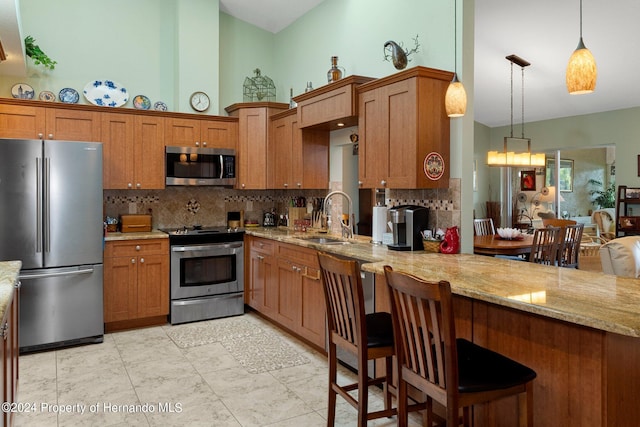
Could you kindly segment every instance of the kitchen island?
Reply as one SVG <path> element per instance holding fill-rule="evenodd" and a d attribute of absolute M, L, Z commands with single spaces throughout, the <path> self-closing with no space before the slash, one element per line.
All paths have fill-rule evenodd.
<path fill-rule="evenodd" d="M 258 229 L 246 232 L 252 235 L 300 245 L 366 261 L 362 266 L 362 270 L 376 273 L 376 310 L 385 309 L 388 305 L 382 268 L 385 264 L 425 279 L 450 281 L 455 298 L 458 334 L 528 365 L 539 374 L 534 383 L 534 414 L 536 426 L 635 426 L 640 418 L 640 406 L 636 404 L 640 391 L 640 280 L 469 254 L 447 255 L 422 252 L 397 252 L 369 244 L 366 239 L 355 239 L 355 243 L 340 245 L 320 245 L 303 240 L 304 234 L 271 229 Z M 514 401 L 505 400 L 494 404 L 480 406 L 475 409 L 476 425 L 515 425 Z"/>
<path fill-rule="evenodd" d="M 2 403 L 10 405 L 18 402 L 17 395 L 19 372 L 18 314 L 19 296 L 19 286 L 18 278 L 22 264 L 21 261 L 2 261 L 0 265 L 0 317 L 2 328 L 2 338 L 0 348 L 2 367 L 0 371 L 0 383 L 2 387 Z M 0 426 L 13 425 L 13 412 L 4 410 L 0 416 Z"/>

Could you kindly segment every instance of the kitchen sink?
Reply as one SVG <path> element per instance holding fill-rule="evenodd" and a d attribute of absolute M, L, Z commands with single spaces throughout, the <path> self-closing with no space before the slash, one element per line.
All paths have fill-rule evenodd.
<path fill-rule="evenodd" d="M 298 239 L 306 241 L 312 243 L 323 245 L 344 245 L 353 243 L 354 242 L 338 239 L 339 238 L 323 237 L 312 236 L 308 237 L 298 237 Z"/>

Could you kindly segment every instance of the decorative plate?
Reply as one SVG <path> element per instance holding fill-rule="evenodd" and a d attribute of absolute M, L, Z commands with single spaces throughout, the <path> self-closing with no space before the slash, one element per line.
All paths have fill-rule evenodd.
<path fill-rule="evenodd" d="M 91 103 L 98 106 L 120 107 L 128 101 L 129 97 L 127 90 L 118 83 L 111 80 L 95 80 L 88 83 L 84 88 L 83 93 L 86 99 Z"/>
<path fill-rule="evenodd" d="M 52 102 L 55 101 L 56 97 L 54 93 L 50 91 L 41 91 L 39 95 L 39 100 L 48 102 Z"/>
<path fill-rule="evenodd" d="M 134 97 L 132 101 L 134 108 L 139 109 L 145 110 L 149 110 L 151 107 L 151 102 L 149 98 L 144 95 L 138 95 Z"/>
<path fill-rule="evenodd" d="M 66 103 L 71 103 L 76 104 L 79 100 L 79 95 L 77 91 L 75 89 L 71 88 L 64 88 L 59 92 L 58 97 L 61 102 Z"/>
<path fill-rule="evenodd" d="M 168 107 L 165 103 L 161 101 L 158 101 L 154 103 L 154 110 L 159 111 L 168 111 Z"/>
<path fill-rule="evenodd" d="M 425 174 L 429 179 L 434 181 L 439 179 L 443 176 L 445 168 L 445 163 L 443 157 L 439 153 L 435 152 L 431 152 L 425 156 L 423 165 L 423 169 Z"/>
<path fill-rule="evenodd" d="M 22 99 L 33 99 L 35 95 L 34 89 L 29 85 L 25 83 L 17 83 L 12 87 L 11 92 L 13 98 Z"/>

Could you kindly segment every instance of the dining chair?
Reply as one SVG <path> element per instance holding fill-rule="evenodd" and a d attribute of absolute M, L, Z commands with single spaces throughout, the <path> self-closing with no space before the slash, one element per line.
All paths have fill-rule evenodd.
<path fill-rule="evenodd" d="M 395 352 L 393 342 L 393 326 L 390 313 L 380 312 L 365 314 L 363 290 L 359 264 L 354 260 L 341 259 L 323 252 L 318 252 L 318 256 L 325 299 L 328 331 L 329 392 L 327 426 L 333 426 L 335 421 L 336 401 L 337 395 L 341 396 L 358 411 L 358 427 L 367 426 L 367 420 L 391 416 L 396 414 L 397 410 L 391 407 L 392 397 L 396 390 L 392 383 L 392 358 Z M 357 357 L 358 382 L 339 386 L 337 379 L 337 351 L 338 347 Z M 368 387 L 383 384 L 384 409 L 368 413 Z M 385 371 L 383 376 L 369 378 L 368 361 L 380 358 L 385 358 Z M 358 391 L 357 398 L 348 393 L 354 390 Z"/>
<path fill-rule="evenodd" d="M 474 226 L 475 234 L 480 236 L 485 235 L 492 235 L 496 234 L 496 233 L 492 218 L 484 218 L 480 219 L 474 219 Z"/>
<path fill-rule="evenodd" d="M 573 225 L 568 225 L 561 230 L 561 235 L 557 258 L 558 262 L 558 266 L 569 268 L 579 268 L 580 254 L 580 248 L 584 226 L 584 224 L 575 224 Z"/>
<path fill-rule="evenodd" d="M 554 218 L 544 218 L 543 217 L 542 222 L 543 227 L 553 226 L 554 227 L 559 227 L 563 228 L 569 225 L 573 225 L 577 224 L 577 221 L 573 220 Z"/>
<path fill-rule="evenodd" d="M 529 262 L 547 265 L 557 265 L 557 257 L 561 236 L 561 227 L 547 227 L 545 228 L 539 228 L 535 230 L 531 250 L 529 257 Z"/>
<path fill-rule="evenodd" d="M 446 408 L 446 426 L 459 426 L 461 407 L 463 411 L 463 425 L 468 426 L 470 422 L 470 406 L 518 394 L 520 426 L 533 426 L 533 391 L 532 382 L 536 375 L 535 371 L 503 355 L 456 336 L 455 323 L 450 283 L 446 281 L 426 281 L 408 274 L 394 271 L 390 266 L 385 266 L 384 270 L 390 295 L 394 329 L 398 378 L 398 426 L 407 427 L 408 384 L 425 393 L 427 399 L 423 425 L 432 426 L 434 421 L 433 400 Z"/>

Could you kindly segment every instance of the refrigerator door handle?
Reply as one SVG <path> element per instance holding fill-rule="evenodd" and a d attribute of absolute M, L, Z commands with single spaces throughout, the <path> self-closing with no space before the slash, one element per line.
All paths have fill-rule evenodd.
<path fill-rule="evenodd" d="M 43 210 L 44 214 L 44 252 L 49 253 L 51 248 L 50 241 L 50 177 L 50 159 L 47 157 L 45 157 L 44 162 L 44 208 Z"/>
<path fill-rule="evenodd" d="M 36 252 L 39 253 L 43 252 L 42 241 L 42 204 L 43 194 L 41 174 L 42 172 L 41 158 L 36 157 L 36 184 L 37 182 L 36 191 Z"/>
<path fill-rule="evenodd" d="M 84 269 L 80 269 L 71 271 L 55 272 L 48 273 L 20 274 L 19 277 L 21 279 L 36 279 L 53 277 L 66 276 L 87 274 L 91 274 L 94 272 L 94 268 L 86 268 Z"/>

